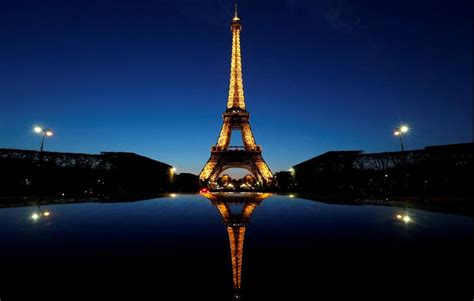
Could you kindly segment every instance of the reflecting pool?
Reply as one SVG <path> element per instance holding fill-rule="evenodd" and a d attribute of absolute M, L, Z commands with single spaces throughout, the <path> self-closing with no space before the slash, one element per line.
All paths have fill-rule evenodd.
<path fill-rule="evenodd" d="M 82 299 L 185 300 L 268 300 L 285 298 L 291 300 L 329 300 L 365 297 L 382 300 L 392 297 L 427 299 L 434 296 L 471 297 L 474 235 L 473 216 L 428 211 L 378 202 L 376 206 L 339 201 L 331 203 L 305 199 L 297 195 L 274 195 L 263 193 L 233 193 L 207 194 L 189 195 L 172 194 L 149 200 L 112 200 L 105 202 L 90 200 L 55 200 L 32 202 L 3 202 L 0 211 L 0 242 L 1 268 L 0 299 L 5 300 L 22 300 L 29 294 L 47 295 L 47 299 L 69 300 L 67 294 Z"/>

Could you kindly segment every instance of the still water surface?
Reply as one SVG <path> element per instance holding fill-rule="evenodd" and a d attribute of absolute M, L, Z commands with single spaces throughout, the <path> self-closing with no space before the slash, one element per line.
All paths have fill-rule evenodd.
<path fill-rule="evenodd" d="M 422 297 L 444 294 L 454 296 L 471 294 L 474 225 L 473 217 L 388 206 L 333 204 L 280 195 L 232 194 L 203 195 L 168 195 L 161 198 L 129 202 L 90 202 L 6 208 L 0 208 L 0 253 L 3 272 L 0 293 L 10 298 L 1 300 L 19 300 L 25 292 L 21 287 L 27 287 L 37 291 L 47 290 L 51 300 L 65 297 L 54 288 L 58 286 L 86 299 L 118 297 L 135 300 L 148 300 L 150 293 L 157 300 L 165 296 L 172 296 L 162 300 L 202 299 L 231 300 L 233 295 L 248 300 L 264 300 L 286 296 L 292 300 L 332 300 L 341 298 L 402 296 L 408 291 Z M 383 294 L 376 293 L 375 288 L 384 290 Z"/>

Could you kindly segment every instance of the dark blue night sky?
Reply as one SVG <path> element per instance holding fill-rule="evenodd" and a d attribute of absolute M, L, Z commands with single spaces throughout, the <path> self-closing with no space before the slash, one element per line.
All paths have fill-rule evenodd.
<path fill-rule="evenodd" d="M 2 1 L 0 13 L 0 148 L 38 149 L 41 139 L 30 130 L 34 124 L 42 124 L 55 130 L 56 135 L 46 142 L 46 150 L 97 153 L 101 151 L 126 151 L 135 152 L 177 166 L 179 172 L 198 173 L 208 158 L 211 145 L 216 143 L 227 99 L 230 64 L 231 34 L 229 27 L 233 1 L 226 0 L 83 1 Z M 370 152 L 399 150 L 399 141 L 392 136 L 393 129 L 401 122 L 410 123 L 412 130 L 406 141 L 407 148 L 472 141 L 472 0 L 434 1 L 365 1 L 241 0 L 239 6 L 239 13 L 243 23 L 242 52 L 245 94 L 255 138 L 263 147 L 263 156 L 273 171 L 286 170 L 292 165 L 329 150 L 361 149 Z"/>

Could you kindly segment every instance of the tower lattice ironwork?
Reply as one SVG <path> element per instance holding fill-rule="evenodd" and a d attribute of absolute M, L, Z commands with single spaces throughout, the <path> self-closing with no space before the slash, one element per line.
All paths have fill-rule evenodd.
<path fill-rule="evenodd" d="M 250 116 L 246 109 L 243 85 L 240 40 L 240 35 L 242 28 L 240 19 L 237 13 L 237 4 L 231 25 L 232 37 L 232 50 L 229 92 L 226 111 L 223 114 L 223 122 L 219 137 L 216 145 L 211 147 L 211 156 L 202 170 L 199 177 L 202 185 L 214 187 L 218 176 L 225 170 L 229 168 L 244 168 L 251 172 L 262 185 L 266 187 L 272 185 L 273 179 L 273 174 L 264 160 L 262 156 L 262 147 L 256 144 L 249 122 Z M 242 136 L 243 146 L 241 147 L 229 146 L 233 130 L 239 130 Z"/>

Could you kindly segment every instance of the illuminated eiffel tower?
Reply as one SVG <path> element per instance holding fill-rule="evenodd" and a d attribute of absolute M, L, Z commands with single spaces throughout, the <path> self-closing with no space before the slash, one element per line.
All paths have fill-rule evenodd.
<path fill-rule="evenodd" d="M 245 233 L 247 225 L 254 210 L 263 200 L 272 195 L 269 193 L 256 193 L 240 195 L 219 194 L 211 193 L 202 194 L 211 201 L 211 204 L 217 208 L 227 229 L 230 245 L 234 292 L 233 296 L 235 300 L 241 299 L 241 291 L 243 248 Z M 232 212 L 230 205 L 240 205 L 240 210 L 237 212 Z"/>
<path fill-rule="evenodd" d="M 211 147 L 211 156 L 202 170 L 199 177 L 201 184 L 204 186 L 214 187 L 218 176 L 225 170 L 229 168 L 242 168 L 246 169 L 252 173 L 262 186 L 268 187 L 272 185 L 273 175 L 263 158 L 261 154 L 262 150 L 260 146 L 256 144 L 249 122 L 250 115 L 246 109 L 243 86 L 240 41 L 240 35 L 242 28 L 240 20 L 237 13 L 237 5 L 235 5 L 235 14 L 232 20 L 231 26 L 232 36 L 232 49 L 229 93 L 226 110 L 223 114 L 223 122 L 219 137 L 216 145 Z M 242 147 L 229 146 L 231 138 L 232 130 L 240 130 L 242 137 L 243 143 Z"/>

